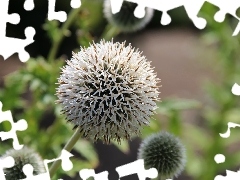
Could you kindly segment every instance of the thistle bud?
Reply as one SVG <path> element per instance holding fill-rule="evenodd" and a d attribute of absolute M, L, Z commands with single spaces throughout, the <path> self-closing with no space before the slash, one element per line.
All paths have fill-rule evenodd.
<path fill-rule="evenodd" d="M 183 170 L 184 169 L 186 160 L 185 149 L 179 139 L 175 137 L 171 134 L 167 132 L 159 132 L 161 133 L 154 134 L 145 139 L 140 146 L 138 154 L 138 158 L 140 159 L 144 159 L 144 164 L 146 169 L 152 168 L 156 168 L 160 177 L 164 179 L 169 178 L 177 177 Z"/>
<path fill-rule="evenodd" d="M 23 172 L 23 170 L 22 170 L 24 165 L 28 164 L 32 165 L 33 169 L 34 169 L 33 174 L 34 175 L 36 175 L 41 174 L 45 172 L 45 169 L 43 161 L 39 154 L 29 148 L 24 146 L 21 150 L 17 150 L 13 149 L 6 151 L 6 153 L 0 158 L 4 158 L 10 156 L 14 159 L 15 162 L 13 167 L 3 169 L 3 172 L 4 170 L 6 180 L 17 180 L 26 178 L 26 176 Z"/>
<path fill-rule="evenodd" d="M 115 14 L 112 13 L 111 4 L 110 0 L 105 0 L 104 3 L 104 15 L 108 22 L 114 26 L 118 27 L 122 32 L 132 32 L 137 31 L 142 29 L 149 23 L 153 16 L 154 12 L 155 11 L 151 8 L 146 7 L 145 10 L 145 15 L 143 18 L 139 18 L 135 17 L 134 12 L 134 11 L 137 6 L 137 4 L 127 1 L 123 1 L 122 7 L 121 8 L 119 12 Z"/>

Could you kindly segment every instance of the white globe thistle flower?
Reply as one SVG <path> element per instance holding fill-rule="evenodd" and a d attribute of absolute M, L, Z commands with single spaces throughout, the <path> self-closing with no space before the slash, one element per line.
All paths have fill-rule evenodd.
<path fill-rule="evenodd" d="M 154 12 L 155 11 L 151 8 L 146 7 L 145 10 L 145 15 L 143 18 L 139 18 L 135 17 L 134 12 L 134 11 L 137 6 L 137 4 L 127 1 L 123 1 L 122 6 L 119 12 L 115 14 L 112 13 L 111 4 L 110 0 L 105 0 L 104 3 L 104 8 L 103 10 L 105 18 L 109 21 L 108 22 L 114 26 L 118 27 L 122 32 L 134 32 L 143 29 L 151 20 L 153 16 Z"/>
<path fill-rule="evenodd" d="M 61 103 L 63 107 L 62 112 L 67 115 L 67 120 L 73 124 L 74 128 L 79 128 L 80 133 L 86 138 L 96 141 L 99 139 L 104 141 L 105 143 L 109 143 L 111 139 L 117 140 L 119 142 L 123 139 L 129 139 L 134 135 L 139 135 L 140 129 L 143 125 L 148 125 L 150 117 L 157 107 L 155 102 L 158 98 L 159 93 L 157 84 L 159 81 L 150 64 L 142 54 L 129 45 L 125 47 L 125 43 L 117 43 L 101 41 L 99 44 L 92 43 L 89 48 L 83 48 L 76 54 L 73 53 L 73 57 L 67 61 L 67 65 L 62 68 L 62 73 L 58 80 L 59 86 L 56 93 L 58 97 L 57 103 Z"/>

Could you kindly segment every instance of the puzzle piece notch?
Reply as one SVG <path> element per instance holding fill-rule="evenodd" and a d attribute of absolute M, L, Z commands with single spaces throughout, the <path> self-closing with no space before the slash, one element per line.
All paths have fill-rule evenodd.
<path fill-rule="evenodd" d="M 226 132 L 227 133 L 219 133 L 222 138 L 228 138 L 229 137 L 231 132 L 231 128 L 240 127 L 240 124 L 229 122 L 228 123 L 228 128 Z"/>
<path fill-rule="evenodd" d="M 140 159 L 135 161 L 131 163 L 129 163 L 127 164 L 116 168 L 117 173 L 118 171 L 119 176 L 119 180 L 120 180 L 121 177 L 124 177 L 129 175 L 136 174 L 138 175 L 139 180 L 145 180 L 147 178 L 156 178 L 158 175 L 158 173 L 156 169 L 155 168 L 151 168 L 147 170 L 145 170 L 144 165 L 144 160 L 142 159 Z"/>
<path fill-rule="evenodd" d="M 10 24 L 15 24 L 15 25 L 19 23 L 20 22 L 20 18 L 19 14 L 15 13 L 11 13 L 13 14 L 9 14 L 7 18 L 6 17 L 7 22 L 12 23 Z"/>
<path fill-rule="evenodd" d="M 61 22 L 65 22 L 67 18 L 67 16 L 66 12 L 63 11 L 55 12 L 55 6 L 56 0 L 48 0 L 48 19 L 49 21 L 54 20 L 59 20 Z"/>
<path fill-rule="evenodd" d="M 139 5 L 135 8 L 134 13 L 135 17 L 139 18 L 143 18 L 145 15 L 145 7 L 140 5 Z"/>
<path fill-rule="evenodd" d="M 56 0 L 48 0 L 48 19 L 49 21 L 54 20 L 59 20 L 61 22 L 65 22 L 67 18 L 67 13 L 63 11 L 56 12 L 55 9 Z M 81 5 L 81 0 L 71 0 L 70 4 L 72 8 L 79 8 Z"/>
<path fill-rule="evenodd" d="M 25 10 L 28 11 L 32 11 L 34 9 L 35 5 L 34 4 L 34 0 L 25 0 L 24 7 Z"/>
<path fill-rule="evenodd" d="M 20 145 L 17 136 L 16 131 L 23 131 L 27 129 L 28 125 L 26 121 L 27 120 L 22 119 L 18 121 L 15 123 L 13 120 L 12 116 L 11 111 L 7 111 L 3 112 L 2 109 L 2 104 L 0 101 L 0 123 L 2 123 L 4 121 L 9 121 L 11 125 L 12 126 L 10 131 L 6 132 L 0 132 L 0 137 L 2 141 L 9 139 L 13 139 L 13 148 L 16 150 L 20 150 L 23 146 L 24 145 Z"/>
<path fill-rule="evenodd" d="M 91 177 L 94 177 L 94 180 L 108 180 L 108 172 L 106 171 L 104 171 L 100 173 L 96 174 L 94 170 L 92 169 L 84 169 L 80 171 L 79 172 L 79 176 L 84 180 L 86 180 Z"/>
<path fill-rule="evenodd" d="M 240 30 L 240 20 L 239 22 L 233 33 L 233 36 L 237 36 L 239 34 Z"/>
<path fill-rule="evenodd" d="M 73 167 L 73 165 L 70 159 L 70 157 L 73 157 L 73 154 L 72 154 L 67 151 L 63 149 L 59 158 L 57 158 L 62 160 L 62 161 L 61 165 L 63 170 L 66 171 L 68 171 L 72 169 Z"/>
<path fill-rule="evenodd" d="M 70 4 L 72 8 L 76 8 L 75 9 L 80 7 L 81 5 L 81 0 L 71 0 L 71 3 Z"/>
<path fill-rule="evenodd" d="M 33 171 L 34 169 L 32 165 L 30 164 L 26 164 L 25 166 L 24 164 L 22 171 L 23 169 L 23 173 L 27 176 L 26 177 L 25 179 L 19 179 L 22 180 L 44 180 L 42 179 L 47 180 L 51 180 L 48 170 L 46 173 L 39 174 L 37 175 L 33 175 Z"/>
<path fill-rule="evenodd" d="M 0 157 L 0 179 L 2 180 L 6 180 L 5 177 L 5 175 L 3 169 L 5 168 L 9 168 L 13 167 L 15 162 L 14 160 L 15 159 L 10 156 L 7 157 L 3 158 Z"/>
<path fill-rule="evenodd" d="M 236 82 L 232 87 L 231 91 L 232 93 L 233 94 L 237 96 L 240 96 L 240 87 Z"/>
<path fill-rule="evenodd" d="M 218 175 L 213 179 L 216 180 L 239 180 L 240 178 L 240 171 L 235 172 L 233 171 L 226 170 L 226 176 Z"/>
<path fill-rule="evenodd" d="M 222 154 L 216 154 L 214 158 L 214 159 L 217 164 L 221 163 L 224 163 L 225 161 L 225 156 Z"/>
<path fill-rule="evenodd" d="M 61 163 L 62 168 L 64 171 L 68 171 L 72 169 L 73 167 L 73 165 L 70 159 L 70 157 L 73 157 L 73 154 L 69 153 L 67 150 L 63 149 L 61 152 L 61 155 L 57 158 L 50 160 L 44 160 L 44 164 L 46 169 L 48 169 L 48 164 L 54 162 L 58 160 L 59 160 L 63 161 Z"/>
<path fill-rule="evenodd" d="M 22 62 L 26 62 L 30 57 L 28 53 L 26 52 L 24 48 L 28 45 L 34 42 L 33 38 L 35 34 L 35 29 L 31 27 L 27 27 L 26 29 L 25 27 L 25 34 L 26 38 L 25 40 L 21 39 L 5 37 L 0 37 L 0 41 L 5 43 L 0 44 L 0 55 L 1 55 L 6 59 L 16 52 L 19 54 L 19 58 Z"/>
<path fill-rule="evenodd" d="M 214 16 L 215 21 L 219 22 L 223 22 L 226 16 L 226 14 L 229 14 L 236 18 L 239 22 L 232 35 L 233 36 L 239 35 L 238 34 L 240 30 L 240 19 L 237 15 L 236 13 L 238 8 L 240 7 L 240 1 L 232 0 L 225 1 L 213 0 L 208 0 L 206 1 L 216 6 L 220 9 Z"/>
<path fill-rule="evenodd" d="M 114 0 L 110 0 L 110 2 L 113 15 L 114 14 L 118 13 L 120 11 L 122 4 L 124 0 L 117 0 L 119 1 Z"/>
<path fill-rule="evenodd" d="M 12 24 L 18 24 L 20 21 L 20 17 L 17 13 L 9 14 L 8 15 L 8 10 L 9 0 L 1 0 L 0 3 L 0 28 L 1 26 L 0 31 L 0 37 L 5 36 L 6 34 L 6 26 L 7 22 L 11 23 Z"/>
<path fill-rule="evenodd" d="M 215 14 L 214 19 L 218 22 L 223 22 L 225 18 L 226 14 L 230 14 L 234 17 L 238 19 L 239 19 L 237 15 L 236 14 L 237 9 L 240 7 L 240 1 L 232 0 L 225 1 L 213 0 L 205 0 L 208 2 L 218 7 L 219 7 L 220 10 Z"/>

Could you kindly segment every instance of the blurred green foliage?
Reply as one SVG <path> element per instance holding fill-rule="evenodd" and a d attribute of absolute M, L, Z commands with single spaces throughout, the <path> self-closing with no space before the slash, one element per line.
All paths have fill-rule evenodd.
<path fill-rule="evenodd" d="M 216 23 L 213 18 L 218 9 L 212 5 L 205 3 L 199 15 L 207 19 L 207 29 L 201 33 L 202 39 L 206 45 L 215 48 L 215 57 L 210 64 L 212 64 L 212 68 L 218 75 L 218 81 L 214 82 L 210 81 L 203 85 L 208 101 L 204 103 L 195 100 L 174 98 L 168 98 L 159 103 L 157 113 L 150 122 L 149 126 L 143 129 L 141 138 L 144 138 L 153 133 L 161 131 L 163 125 L 160 117 L 166 118 L 168 125 L 168 131 L 173 133 L 180 137 L 186 147 L 187 153 L 187 159 L 186 174 L 195 180 L 212 179 L 219 173 L 223 172 L 227 169 L 239 166 L 240 158 L 239 150 L 232 151 L 231 148 L 237 145 L 239 137 L 236 131 L 232 131 L 231 137 L 226 140 L 221 138 L 218 134 L 226 131 L 228 122 L 240 123 L 239 101 L 231 92 L 231 87 L 235 82 L 240 84 L 240 63 L 239 59 L 240 55 L 240 42 L 239 36 L 233 38 L 231 35 L 236 25 L 233 17 L 227 17 L 223 23 Z M 85 1 L 79 10 L 73 10 L 69 14 L 68 20 L 62 25 L 55 21 L 47 21 L 43 26 L 53 45 L 47 58 L 43 57 L 32 58 L 19 70 L 6 76 L 4 80 L 4 88 L 0 88 L 0 99 L 4 105 L 3 110 L 11 110 L 15 121 L 22 118 L 27 120 L 28 124 L 28 129 L 23 132 L 19 132 L 18 136 L 20 143 L 28 145 L 36 150 L 46 159 L 56 158 L 67 141 L 73 133 L 70 126 L 65 123 L 64 117 L 60 112 L 60 107 L 55 104 L 56 97 L 55 92 L 57 79 L 59 76 L 60 69 L 65 63 L 63 57 L 56 57 L 59 46 L 63 39 L 73 33 L 76 34 L 77 42 L 82 46 L 88 46 L 93 39 L 97 41 L 101 38 L 109 39 L 117 35 L 120 31 L 109 25 L 103 21 L 102 6 L 102 1 Z M 74 167 L 67 175 L 74 177 L 78 171 L 84 168 L 96 168 L 99 163 L 97 154 L 92 143 L 82 139 L 77 142 L 74 148 L 76 155 L 73 159 Z M 200 125 L 184 121 L 182 114 L 184 110 L 189 110 L 194 109 L 199 112 L 202 124 Z M 214 163 L 214 156 L 219 153 L 224 154 L 227 158 L 225 163 L 221 164 Z M 129 151 L 129 146 L 128 142 L 123 141 L 121 145 L 113 142 L 119 149 L 125 153 Z M 11 148 L 11 142 L 8 141 L 1 144 L 0 154 Z M 6 131 L 10 129 L 10 124 L 3 122 L 0 127 L 0 131 Z M 55 178 L 60 177 L 64 172 L 59 170 Z M 76 32 L 72 32 L 70 27 L 75 27 Z M 97 28 L 104 25 L 106 28 L 99 29 Z"/>

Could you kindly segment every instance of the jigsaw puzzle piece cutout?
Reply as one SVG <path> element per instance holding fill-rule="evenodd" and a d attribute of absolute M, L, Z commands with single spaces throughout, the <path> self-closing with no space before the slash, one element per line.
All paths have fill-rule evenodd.
<path fill-rule="evenodd" d="M 231 128 L 240 127 L 240 124 L 229 122 L 228 123 L 228 128 L 226 132 L 224 133 L 220 133 L 220 136 L 223 138 L 228 138 L 229 137 L 231 132 Z"/>
<path fill-rule="evenodd" d="M 141 5 L 139 5 L 135 8 L 134 13 L 135 17 L 139 18 L 143 18 L 145 15 L 145 7 Z"/>
<path fill-rule="evenodd" d="M 65 171 L 68 171 L 72 169 L 73 168 L 73 164 L 71 160 L 70 161 L 70 157 L 73 157 L 73 154 L 72 154 L 67 151 L 63 149 L 59 158 L 60 159 L 62 160 L 61 167 L 62 165 L 62 169 Z"/>
<path fill-rule="evenodd" d="M 240 30 L 240 21 L 239 21 L 232 35 L 233 36 L 237 36 L 239 34 Z M 240 94 L 239 93 L 239 95 L 240 95 Z"/>
<path fill-rule="evenodd" d="M 71 0 L 70 5 L 72 8 L 79 8 L 81 5 L 81 0 Z"/>
<path fill-rule="evenodd" d="M 11 23 L 12 24 L 18 24 L 20 21 L 20 17 L 17 13 L 9 14 L 8 15 L 9 0 L 1 0 L 0 3 L 0 29 L 0 55 L 2 55 L 4 59 L 6 59 L 15 53 L 19 53 L 19 57 L 22 62 L 26 62 L 29 58 L 30 57 L 29 55 L 24 49 L 26 46 L 34 42 L 33 38 L 35 34 L 35 29 L 31 27 L 26 27 L 25 32 L 26 39 L 22 39 L 12 38 L 6 37 L 6 28 L 7 22 Z"/>
<path fill-rule="evenodd" d="M 34 42 L 33 38 L 35 34 L 35 29 L 31 27 L 27 27 L 26 29 L 25 27 L 25 34 L 26 38 L 25 40 L 21 39 L 5 37 L 0 37 L 0 41 L 5 42 L 5 43 L 0 44 L 0 54 L 6 59 L 12 55 L 13 54 L 17 52 L 19 54 L 19 58 L 22 62 L 26 62 L 30 57 L 28 53 L 25 51 L 25 47 L 30 44 Z"/>
<path fill-rule="evenodd" d="M 6 180 L 5 177 L 5 175 L 3 169 L 5 168 L 9 168 L 13 167 L 15 162 L 14 160 L 15 159 L 10 156 L 7 157 L 3 158 L 0 157 L 0 179 L 2 180 Z"/>
<path fill-rule="evenodd" d="M 9 0 L 1 0 L 0 3 L 0 28 L 1 26 L 0 31 L 0 37 L 2 37 L 6 35 L 6 28 L 7 22 L 11 23 L 12 24 L 18 24 L 20 21 L 20 17 L 17 13 L 9 14 L 8 13 Z"/>
<path fill-rule="evenodd" d="M 26 11 L 30 11 L 34 9 L 35 5 L 34 4 L 34 0 L 25 0 L 24 7 L 24 8 Z"/>
<path fill-rule="evenodd" d="M 25 179 L 19 179 L 22 180 L 51 180 L 50 176 L 48 172 L 48 171 L 45 173 L 40 174 L 36 175 L 33 175 L 34 168 L 33 167 L 31 164 L 26 164 L 25 166 L 24 164 L 22 171 L 23 169 L 23 173 L 27 176 L 26 177 Z"/>
<path fill-rule="evenodd" d="M 232 93 L 233 94 L 237 96 L 240 96 L 240 87 L 236 82 L 232 87 L 231 91 Z"/>
<path fill-rule="evenodd" d="M 147 7 L 160 11 L 162 11 L 162 16 L 160 22 L 163 25 L 167 25 L 171 22 L 171 18 L 168 13 L 168 11 L 169 11 L 176 8 L 184 5 L 184 3 L 183 1 L 175 0 L 171 0 L 171 4 L 169 1 L 170 0 L 147 0 L 149 1 L 144 0 L 138 1 L 140 0 L 129 0 L 127 1 L 132 2 L 138 4 L 138 5 L 135 10 L 136 15 L 134 14 L 137 17 L 143 17 L 144 14 L 145 16 L 145 7 Z"/>
<path fill-rule="evenodd" d="M 214 19 L 218 22 L 223 22 L 226 16 L 226 14 L 230 14 L 234 17 L 238 19 L 239 19 L 237 15 L 236 14 L 237 9 L 240 7 L 240 1 L 232 0 L 225 1 L 223 0 L 205 0 L 208 2 L 218 7 L 219 7 L 219 11 L 215 13 Z"/>
<path fill-rule="evenodd" d="M 139 179 L 140 180 L 145 180 L 147 178 L 156 178 L 158 175 L 158 173 L 156 169 L 155 168 L 151 168 L 147 170 L 145 170 L 144 165 L 144 161 L 142 158 L 131 163 L 126 164 L 116 168 L 117 173 L 118 171 L 119 176 L 119 180 L 120 180 L 121 177 L 123 177 L 134 174 L 138 174 L 137 175 Z"/>
<path fill-rule="evenodd" d="M 24 145 L 20 145 L 18 139 L 16 132 L 19 131 L 23 131 L 27 129 L 28 125 L 26 121 L 27 120 L 22 119 L 16 122 L 14 122 L 12 116 L 11 111 L 7 111 L 3 112 L 2 109 L 2 104 L 0 101 L 0 123 L 4 122 L 2 121 L 6 121 L 10 122 L 11 126 L 11 130 L 7 132 L 0 132 L 0 137 L 2 141 L 9 139 L 13 139 L 13 148 L 16 150 L 20 150 L 23 146 Z"/>
<path fill-rule="evenodd" d="M 120 10 L 124 0 L 116 0 L 118 1 L 114 0 L 110 0 L 110 2 L 113 15 L 114 14 L 118 13 Z"/>
<path fill-rule="evenodd" d="M 184 6 L 189 17 L 193 22 L 195 26 L 201 29 L 203 29 L 206 25 L 206 20 L 202 18 L 197 16 L 198 13 L 202 6 L 204 2 L 204 0 L 197 0 L 193 1 L 185 0 L 180 1 L 178 0 L 171 0 L 171 2 L 168 0 L 147 0 L 149 1 L 143 0 L 127 0 L 127 1 L 138 4 L 134 12 L 134 14 L 137 18 L 141 18 L 144 17 L 145 13 L 145 7 L 153 8 L 154 9 L 162 12 L 162 16 L 160 22 L 163 25 L 167 25 L 171 22 L 171 18 L 167 11 L 177 8 L 181 6 Z M 111 0 L 112 10 L 113 13 L 116 13 L 120 11 L 122 3 L 122 0 L 117 3 L 113 0 Z"/>
<path fill-rule="evenodd" d="M 219 11 L 214 15 L 214 20 L 218 22 L 223 22 L 225 19 L 227 14 L 229 14 L 239 21 L 239 22 L 232 35 L 233 36 L 239 35 L 238 34 L 240 30 L 240 19 L 236 13 L 240 6 L 240 1 L 232 0 L 225 1 L 213 0 L 207 0 L 207 1 L 216 6 L 219 7 Z"/>
<path fill-rule="evenodd" d="M 48 165 L 47 164 L 54 162 L 58 160 L 61 160 L 61 166 L 64 171 L 68 171 L 72 169 L 73 168 L 73 164 L 70 159 L 70 157 L 73 157 L 74 155 L 70 153 L 66 150 L 63 149 L 61 152 L 61 155 L 57 158 L 50 160 L 44 160 L 45 168 L 48 169 Z"/>
<path fill-rule="evenodd" d="M 48 19 L 49 21 L 54 20 L 59 20 L 61 22 L 65 22 L 67 18 L 67 16 L 66 12 L 62 11 L 56 12 L 55 9 L 56 0 L 48 0 Z"/>
<path fill-rule="evenodd" d="M 224 163 L 225 161 L 225 156 L 222 154 L 216 154 L 214 158 L 214 159 L 217 164 L 221 163 Z"/>
<path fill-rule="evenodd" d="M 226 176 L 218 175 L 213 179 L 216 180 L 239 180 L 240 176 L 240 171 L 235 172 L 233 171 L 226 170 Z"/>
<path fill-rule="evenodd" d="M 6 21 L 12 24 L 16 24 L 15 25 L 19 23 L 20 21 L 20 16 L 16 13 L 11 13 L 13 14 L 9 14 L 6 19 Z"/>
<path fill-rule="evenodd" d="M 207 21 L 203 18 L 198 16 L 199 12 L 201 9 L 205 1 L 206 0 L 193 0 L 195 1 L 184 0 L 184 5 L 186 12 L 188 16 L 192 21 L 195 26 L 199 29 L 204 29 L 206 27 Z"/>
<path fill-rule="evenodd" d="M 50 180 L 50 176 L 48 166 L 48 164 L 54 162 L 58 160 L 59 160 L 63 161 L 61 163 L 62 168 L 64 171 L 68 171 L 72 169 L 73 167 L 73 165 L 70 159 L 70 158 L 74 155 L 65 150 L 62 150 L 61 155 L 57 158 L 49 160 L 44 160 L 44 164 L 46 172 L 38 175 L 33 175 L 33 169 L 32 165 L 28 164 L 24 165 L 23 167 L 23 171 L 27 178 L 21 180 Z"/>
<path fill-rule="evenodd" d="M 104 171 L 100 173 L 96 174 L 94 170 L 92 169 L 84 169 L 80 171 L 79 172 L 79 176 L 84 180 L 86 180 L 91 177 L 94 177 L 94 180 L 108 180 L 108 172 L 106 171 Z"/>

